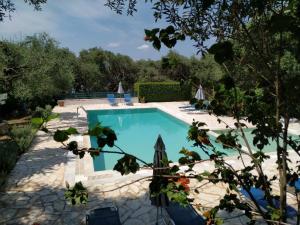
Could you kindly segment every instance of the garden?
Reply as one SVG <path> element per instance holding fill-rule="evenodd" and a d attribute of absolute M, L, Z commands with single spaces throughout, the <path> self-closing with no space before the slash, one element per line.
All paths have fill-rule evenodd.
<path fill-rule="evenodd" d="M 78 162 L 108 154 L 120 155 L 113 168 L 121 177 L 136 176 L 136 180 L 105 190 L 105 184 L 98 185 L 104 190 L 84 186 L 84 180 L 72 184 L 66 183 L 64 199 L 78 211 L 87 205 L 100 203 L 94 197 L 99 193 L 119 191 L 123 188 L 147 178 L 149 184 L 144 202 L 155 199 L 157 208 L 166 209 L 170 218 L 174 220 L 170 208 L 175 204 L 183 210 L 205 208 L 197 211 L 197 223 L 210 225 L 227 223 L 220 213 L 224 211 L 230 214 L 237 211 L 247 218 L 247 224 L 300 224 L 299 170 L 300 142 L 299 129 L 291 136 L 292 126 L 299 124 L 300 114 L 300 1 L 294 0 L 240 1 L 198 1 L 145 1 L 152 5 L 154 19 L 166 21 L 167 26 L 145 30 L 145 40 L 158 50 L 163 47 L 172 48 L 189 38 L 195 42 L 195 48 L 203 55 L 200 59 L 194 56 L 188 58 L 171 51 L 159 60 L 133 60 L 128 56 L 117 54 L 98 48 L 82 50 L 78 56 L 66 49 L 62 48 L 46 34 L 31 36 L 18 43 L 0 42 L 0 86 L 0 90 L 8 96 L 5 104 L 1 106 L 1 120 L 6 120 L 1 139 L 1 176 L 5 177 L 13 167 L 18 157 L 28 150 L 37 130 L 44 131 L 58 147 L 54 150 L 70 153 Z M 205 113 L 204 120 L 192 120 L 185 136 L 194 149 L 178 148 L 180 156 L 177 164 L 166 159 L 164 143 L 159 135 L 155 146 L 155 154 L 160 154 L 155 162 L 147 162 L 116 143 L 121 133 L 99 122 L 94 126 L 84 123 L 87 131 L 82 132 L 73 126 L 67 127 L 49 128 L 47 124 L 50 120 L 58 118 L 58 114 L 51 112 L 57 101 L 72 92 L 90 93 L 94 91 L 116 92 L 120 80 L 127 91 L 136 93 L 143 106 L 154 102 L 178 115 L 179 107 L 175 110 L 170 107 L 178 102 L 190 100 L 188 107 Z M 201 191 L 193 187 L 194 182 L 211 188 L 222 186 L 224 193 L 216 204 L 208 209 L 196 203 L 195 193 L 201 195 Z M 137 10 L 137 2 L 132 0 L 108 0 L 105 5 L 118 14 L 126 13 L 133 17 Z M 207 126 L 210 116 L 225 127 L 212 139 L 211 129 Z M 204 99 L 195 99 L 193 94 L 200 84 L 204 87 L 209 104 L 204 110 Z M 94 138 L 96 145 L 85 147 L 77 138 L 85 136 Z M 74 117 L 75 106 L 57 110 Z M 29 1 L 38 9 L 47 1 Z M 270 142 L 274 143 L 273 155 L 265 150 Z M 151 170 L 151 176 L 140 177 L 140 171 Z M 0 4 L 1 10 L 9 13 L 8 6 Z M 230 151 L 235 151 L 235 159 L 227 157 Z M 125 122 L 118 118 L 118 125 L 126 127 Z M 213 37 L 215 42 L 207 47 L 207 41 Z M 66 124 L 77 124 L 72 120 L 63 119 Z M 253 139 L 249 140 L 247 132 L 250 127 Z M 127 205 L 131 212 L 138 209 Z M 188 113 L 179 115 L 191 119 Z M 106 110 L 120 110 L 107 106 Z M 126 200 L 116 199 L 126 205 Z M 122 222 L 127 222 L 123 213 Z M 134 195 L 139 196 L 139 188 Z M 125 114 L 129 109 L 125 106 Z M 291 199 L 295 204 L 291 206 Z"/>

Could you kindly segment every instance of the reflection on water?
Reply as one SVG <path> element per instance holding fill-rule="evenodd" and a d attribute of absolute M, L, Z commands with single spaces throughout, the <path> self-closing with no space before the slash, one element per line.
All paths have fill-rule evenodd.
<path fill-rule="evenodd" d="M 121 116 L 118 116 L 119 127 L 122 128 L 123 126 L 123 120 Z"/>

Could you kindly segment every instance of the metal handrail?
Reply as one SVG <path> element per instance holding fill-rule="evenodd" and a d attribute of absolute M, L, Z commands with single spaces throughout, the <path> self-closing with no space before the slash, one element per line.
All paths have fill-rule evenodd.
<path fill-rule="evenodd" d="M 82 109 L 87 115 L 87 110 L 81 105 L 82 106 L 78 106 L 77 109 L 77 119 L 79 115 L 78 111 L 79 113 L 79 109 Z"/>

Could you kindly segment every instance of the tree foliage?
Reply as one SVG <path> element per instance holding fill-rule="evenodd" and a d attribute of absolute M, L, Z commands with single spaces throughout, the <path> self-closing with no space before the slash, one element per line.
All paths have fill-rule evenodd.
<path fill-rule="evenodd" d="M 59 48 L 55 40 L 54 40 L 44 33 L 36 36 L 28 37 L 19 43 L 12 43 L 4 41 L 0 42 L 0 56 L 1 60 L 0 71 L 0 84 L 2 91 L 8 93 L 9 99 L 8 97 L 7 107 L 12 107 L 19 108 L 15 106 L 21 104 L 25 107 L 34 108 L 39 105 L 43 106 L 54 98 L 65 93 L 73 86 L 74 76 L 73 67 L 76 59 L 74 54 L 67 49 Z"/>
<path fill-rule="evenodd" d="M 146 40 L 151 42 L 156 49 L 160 49 L 162 44 L 168 47 L 174 46 L 177 41 L 189 37 L 194 40 L 199 51 L 203 54 L 212 53 L 216 62 L 223 66 L 226 75 L 217 89 L 212 104 L 212 113 L 219 115 L 227 111 L 237 120 L 233 130 L 238 130 L 245 142 L 247 153 L 242 151 L 235 142 L 236 139 L 231 130 L 217 139 L 225 145 L 229 144 L 239 151 L 249 155 L 253 159 L 251 165 L 246 165 L 242 171 L 235 171 L 217 151 L 211 154 L 203 148 L 210 142 L 203 142 L 205 130 L 201 129 L 197 123 L 193 124 L 193 129 L 198 136 L 191 139 L 216 162 L 216 170 L 213 176 L 222 177 L 222 181 L 227 182 L 231 190 L 235 190 L 237 186 L 241 186 L 249 193 L 253 186 L 263 188 L 270 208 L 267 212 L 262 212 L 258 206 L 257 209 L 264 219 L 269 219 L 286 222 L 286 186 L 293 170 L 292 166 L 289 162 L 287 147 L 292 147 L 296 154 L 299 155 L 299 142 L 292 140 L 288 133 L 290 118 L 295 117 L 300 119 L 299 100 L 293 96 L 299 96 L 299 83 L 300 39 L 300 2 L 296 0 L 232 1 L 215 0 L 211 1 L 204 0 L 198 1 L 168 1 L 158 0 L 149 2 L 153 5 L 153 14 L 156 20 L 164 20 L 168 23 L 167 27 L 145 30 Z M 276 140 L 277 159 L 279 178 L 280 199 L 279 210 L 273 204 L 273 196 L 270 184 L 273 178 L 268 177 L 261 168 L 261 164 L 266 158 L 263 150 L 269 139 Z M 107 0 L 107 6 L 119 13 L 126 12 L 131 15 L 136 11 L 136 1 L 128 0 Z M 237 199 L 234 193 L 228 193 L 222 200 L 216 209 L 226 209 L 230 211 L 237 208 L 248 211 Z M 253 144 L 257 146 L 261 151 L 254 153 L 245 136 L 243 129 L 244 125 L 241 121 L 242 118 L 255 125 Z M 213 37 L 217 41 L 211 46 L 207 46 L 206 41 Z M 254 169 L 258 175 L 252 175 Z"/>
<path fill-rule="evenodd" d="M 137 79 L 137 72 L 138 70 L 135 62 L 128 56 L 119 54 L 115 54 L 111 52 L 103 50 L 100 48 L 91 48 L 93 49 L 85 50 L 81 51 L 79 57 L 77 61 L 76 78 L 76 89 L 78 90 L 82 89 L 85 91 L 116 91 L 116 89 L 121 80 L 123 85 L 126 90 L 131 89 L 134 83 Z"/>
<path fill-rule="evenodd" d="M 179 81 L 183 83 L 187 83 L 191 80 L 196 80 L 203 83 L 208 88 L 212 86 L 214 81 L 219 80 L 223 73 L 220 66 L 213 61 L 212 56 L 208 56 L 201 59 L 194 56 L 190 58 L 182 56 L 174 51 L 170 51 L 167 55 L 160 60 L 139 60 L 135 61 L 128 56 L 114 53 L 98 48 L 93 48 L 81 51 L 78 57 L 67 49 L 59 47 L 58 43 L 46 33 L 26 37 L 24 40 L 16 43 L 7 41 L 0 41 L 0 93 L 8 93 L 8 99 L 7 103 L 2 111 L 8 115 L 14 111 L 25 112 L 29 110 L 34 110 L 37 105 L 43 107 L 47 104 L 54 104 L 57 98 L 71 92 L 72 89 L 78 92 L 115 92 L 121 80 L 125 91 L 133 91 L 134 84 L 138 81 Z"/>
<path fill-rule="evenodd" d="M 0 3 L 0 22 L 2 22 L 3 21 L 5 17 L 11 17 L 11 15 L 15 10 L 15 5 L 14 0 L 1 0 Z M 24 0 L 25 3 L 29 3 L 28 4 L 33 6 L 35 10 L 41 10 L 42 4 L 46 3 L 48 1 L 46 0 Z"/>

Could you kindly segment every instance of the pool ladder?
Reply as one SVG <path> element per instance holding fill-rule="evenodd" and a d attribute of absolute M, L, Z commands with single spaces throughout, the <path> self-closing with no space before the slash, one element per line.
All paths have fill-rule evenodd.
<path fill-rule="evenodd" d="M 82 109 L 87 115 L 87 110 L 81 105 L 82 106 L 78 106 L 77 109 L 77 119 L 79 115 L 79 109 Z"/>

